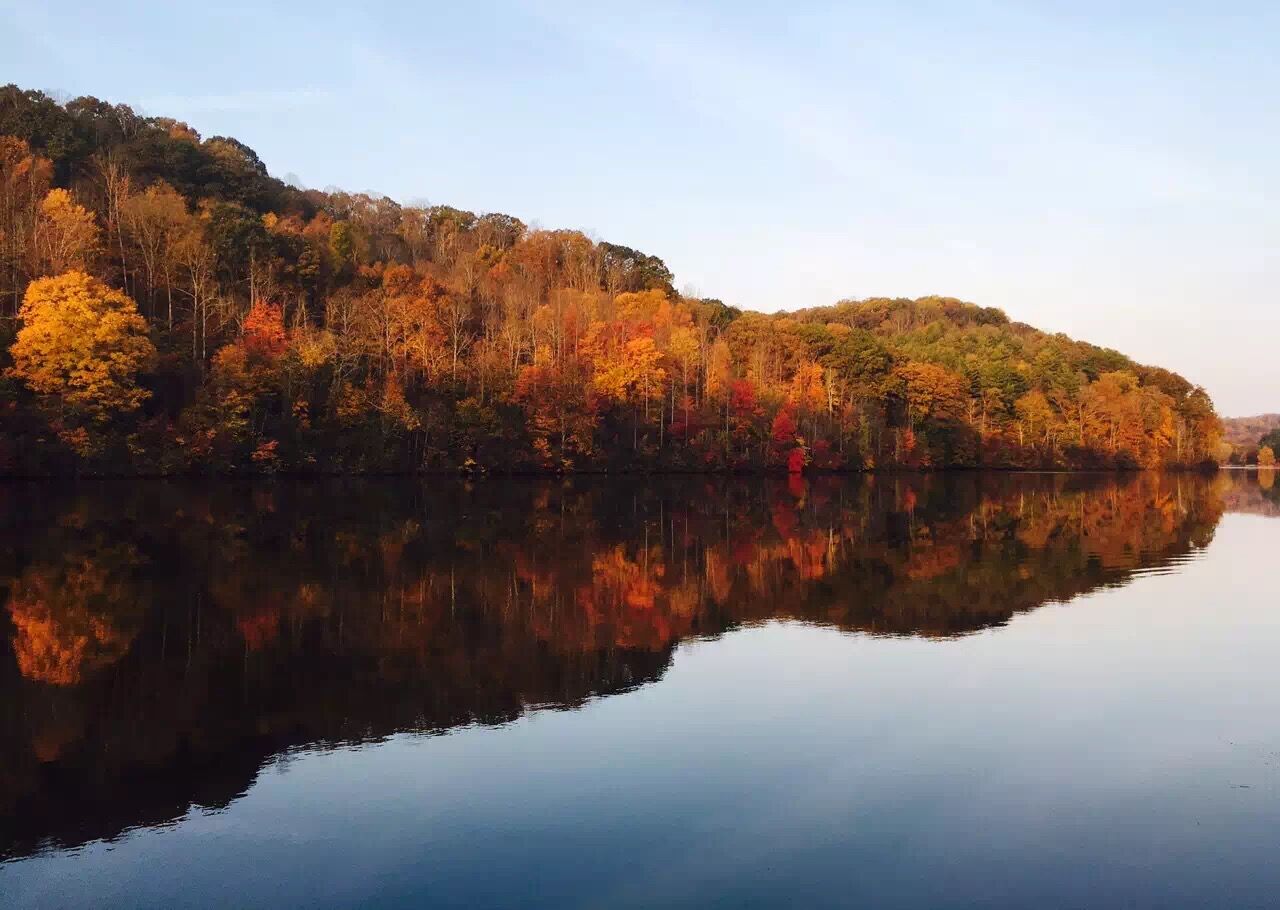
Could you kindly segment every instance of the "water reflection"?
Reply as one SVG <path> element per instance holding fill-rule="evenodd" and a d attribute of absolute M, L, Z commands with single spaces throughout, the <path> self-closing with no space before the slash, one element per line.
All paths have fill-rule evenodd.
<path fill-rule="evenodd" d="M 872 635 L 947 637 L 998 626 L 1017 613 L 1171 566 L 1207 544 L 1225 507 L 1274 508 L 1278 491 L 1253 477 L 972 475 L 775 480 L 688 477 L 653 480 L 494 481 L 476 484 L 352 481 L 248 487 L 160 483 L 106 484 L 57 493 L 42 485 L 3 488 L 0 577 L 12 649 L 0 665 L 0 857 L 82 843 L 182 817 L 192 806 L 224 807 L 249 787 L 265 762 L 293 746 L 363 742 L 401 731 L 438 732 L 469 723 L 504 723 L 535 707 L 569 708 L 661 678 L 679 641 L 784 617 Z"/>

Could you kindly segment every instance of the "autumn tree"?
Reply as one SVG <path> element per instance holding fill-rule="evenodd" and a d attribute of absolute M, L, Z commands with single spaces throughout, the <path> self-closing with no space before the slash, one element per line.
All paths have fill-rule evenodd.
<path fill-rule="evenodd" d="M 779 410 L 772 423 L 770 431 L 770 448 L 771 462 L 785 465 L 792 474 L 798 472 L 803 463 L 804 453 L 798 437 L 798 429 L 791 405 L 789 404 Z"/>
<path fill-rule="evenodd" d="M 894 370 L 894 377 L 900 382 L 910 426 L 929 420 L 954 420 L 961 416 L 965 399 L 965 384 L 962 377 L 938 365 L 930 363 L 907 363 Z"/>
<path fill-rule="evenodd" d="M 1046 395 L 1040 390 L 1036 389 L 1028 392 L 1018 398 L 1014 405 L 1018 420 L 1018 440 L 1020 445 L 1046 446 L 1053 448 L 1055 427 L 1057 420 L 1056 415 Z"/>
<path fill-rule="evenodd" d="M 204 221 L 192 218 L 173 239 L 171 250 L 177 275 L 176 288 L 187 299 L 190 315 L 191 359 L 197 363 L 205 361 L 208 351 L 208 337 L 211 312 L 218 297 L 217 259 L 206 238 Z"/>
<path fill-rule="evenodd" d="M 52 165 L 49 160 L 33 153 L 26 141 L 10 136 L 0 136 L 0 287 L 10 298 L 9 306 L 0 311 L 5 315 L 16 315 L 20 300 L 28 263 L 35 258 L 35 236 L 41 201 L 48 191 L 52 175 Z"/>
<path fill-rule="evenodd" d="M 521 369 L 515 384 L 513 398 L 524 410 L 527 417 L 527 429 L 537 458 L 542 466 L 570 470 L 579 459 L 593 453 L 593 430 L 596 419 L 597 401 L 574 376 L 552 362 L 548 355 Z"/>
<path fill-rule="evenodd" d="M 19 315 L 23 325 L 11 350 L 14 375 L 55 406 L 57 411 L 100 423 L 138 408 L 151 394 L 138 384 L 138 374 L 149 367 L 156 355 L 144 322 L 131 298 L 82 272 L 74 271 L 55 277 L 39 279 L 29 284 Z"/>
<path fill-rule="evenodd" d="M 69 192 L 64 189 L 52 189 L 41 203 L 36 225 L 35 244 L 37 260 L 36 273 L 42 275 L 55 275 L 71 270 L 84 270 L 97 252 L 100 232 L 92 212 L 75 202 Z"/>
<path fill-rule="evenodd" d="M 173 328 L 175 283 L 182 260 L 182 245 L 190 227 L 190 219 L 184 198 L 166 184 L 161 182 L 152 185 L 143 193 L 129 197 L 120 204 L 121 216 L 141 260 L 148 301 L 154 312 L 157 287 L 163 287 L 166 295 L 166 325 Z"/>

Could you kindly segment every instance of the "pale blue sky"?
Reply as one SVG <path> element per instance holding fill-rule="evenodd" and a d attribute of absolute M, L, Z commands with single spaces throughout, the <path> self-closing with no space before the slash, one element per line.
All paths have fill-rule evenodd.
<path fill-rule="evenodd" d="M 1118 348 L 1141 360 L 1168 366 L 1207 386 L 1226 415 L 1280 410 L 1280 294 L 1280 5 L 1263 3 L 722 3 L 505 2 L 292 4 L 31 3 L 0 0 L 0 80 L 72 96 L 85 93 L 186 120 L 204 135 L 230 134 L 254 147 L 276 175 L 294 174 L 307 186 L 377 191 L 397 198 L 508 212 L 538 226 L 576 228 L 662 256 L 683 289 L 768 311 L 824 304 L 848 296 L 948 294 L 1003 308 L 1015 319 Z"/>

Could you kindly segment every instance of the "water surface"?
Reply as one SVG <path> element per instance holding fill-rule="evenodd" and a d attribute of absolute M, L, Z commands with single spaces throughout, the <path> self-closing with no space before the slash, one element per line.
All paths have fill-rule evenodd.
<path fill-rule="evenodd" d="M 1280 494 L 1268 474 L 1234 473 L 1214 477 L 973 474 L 776 480 L 704 478 L 282 483 L 267 485 L 139 483 L 0 487 L 0 785 L 0 896 L 5 906 L 1084 907 L 1271 907 L 1280 888 L 1280 621 L 1274 576 Z"/>

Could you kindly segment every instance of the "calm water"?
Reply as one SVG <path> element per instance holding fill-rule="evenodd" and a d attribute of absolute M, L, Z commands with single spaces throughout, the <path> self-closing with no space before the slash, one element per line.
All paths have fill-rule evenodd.
<path fill-rule="evenodd" d="M 1274 907 L 1280 899 L 1280 489 L 1266 473 L 1214 477 L 975 475 L 765 481 L 753 479 L 282 483 L 256 486 L 137 483 L 0 487 L 0 902 L 4 907 L 662 907 Z"/>

